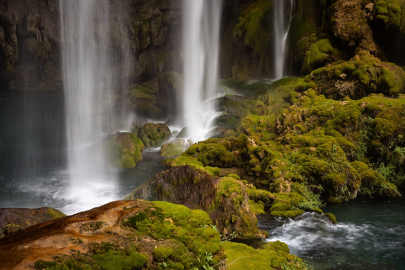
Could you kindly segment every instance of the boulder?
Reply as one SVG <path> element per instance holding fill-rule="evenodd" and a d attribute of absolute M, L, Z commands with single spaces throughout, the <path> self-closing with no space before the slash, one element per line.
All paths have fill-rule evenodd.
<path fill-rule="evenodd" d="M 164 157 L 169 157 L 178 156 L 182 154 L 188 147 L 192 145 L 192 141 L 191 140 L 181 139 L 177 139 L 173 141 L 162 145 L 161 150 L 161 156 Z"/>
<path fill-rule="evenodd" d="M 138 130 L 138 135 L 146 147 L 157 147 L 161 146 L 164 142 L 168 141 L 171 135 L 171 132 L 167 124 L 161 123 L 146 123 L 145 125 Z"/>
<path fill-rule="evenodd" d="M 255 216 L 251 211 L 249 205 L 249 198 L 245 186 L 242 182 L 231 177 L 226 177 L 220 178 L 209 174 L 192 166 L 177 166 L 157 174 L 154 178 L 146 182 L 126 197 L 127 199 L 161 200 L 184 205 L 191 209 L 199 209 L 207 212 L 218 230 L 224 238 L 230 235 L 237 235 L 247 236 L 260 235 L 257 225 L 257 221 Z"/>
<path fill-rule="evenodd" d="M 14 208 L 6 208 L 0 209 L 0 238 L 4 237 L 5 235 L 9 235 L 33 225 L 41 223 L 60 218 L 66 216 L 58 210 L 48 207 L 44 207 L 36 209 Z"/>
<path fill-rule="evenodd" d="M 121 133 L 117 132 L 116 134 L 110 134 L 102 143 L 105 159 L 104 159 L 108 166 L 114 168 L 125 169 L 134 168 L 138 162 L 142 160 L 142 151 L 145 147 L 141 140 L 133 133 Z"/>
<path fill-rule="evenodd" d="M 113 202 L 85 212 L 40 224 L 0 239 L 0 247 L 1 269 L 149 269 L 161 269 L 160 265 L 164 263 L 168 269 L 203 269 L 216 265 L 216 269 L 225 269 L 226 260 L 220 245 L 220 234 L 213 228 L 211 219 L 205 212 L 198 210 L 191 210 L 184 206 L 171 204 L 166 202 L 149 202 L 138 200 L 136 201 L 123 201 Z M 210 255 L 210 260 L 205 259 L 206 254 Z"/>

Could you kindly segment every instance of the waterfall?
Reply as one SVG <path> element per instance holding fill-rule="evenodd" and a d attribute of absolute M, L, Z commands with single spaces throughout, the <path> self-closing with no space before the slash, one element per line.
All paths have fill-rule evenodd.
<path fill-rule="evenodd" d="M 62 56 L 65 99 L 68 157 L 68 172 L 71 186 L 70 199 L 84 209 L 93 206 L 99 205 L 113 198 L 100 199 L 97 189 L 104 182 L 109 186 L 114 178 L 113 172 L 107 170 L 103 163 L 102 158 L 95 145 L 102 140 L 104 131 L 112 125 L 108 122 L 112 117 L 105 109 L 111 104 L 112 100 L 110 91 L 112 86 L 109 49 L 109 0 L 60 0 Z M 114 187 L 108 187 L 110 191 Z"/>
<path fill-rule="evenodd" d="M 210 123 L 215 114 L 215 110 L 211 102 L 203 102 L 215 96 L 218 73 L 219 43 L 220 22 L 222 9 L 222 0 L 183 0 L 184 14 L 183 27 L 184 57 L 184 105 L 185 123 L 188 128 L 188 136 L 197 141 L 205 138 L 211 127 Z"/>
<path fill-rule="evenodd" d="M 286 8 L 285 0 L 275 0 L 274 7 L 274 46 L 275 52 L 274 50 L 275 63 L 274 68 L 275 66 L 275 79 L 281 79 L 283 76 L 285 52 L 286 41 L 290 25 L 290 22 L 286 28 L 285 19 L 285 6 Z M 290 13 L 289 22 L 291 21 L 292 13 L 293 0 L 290 0 Z"/>

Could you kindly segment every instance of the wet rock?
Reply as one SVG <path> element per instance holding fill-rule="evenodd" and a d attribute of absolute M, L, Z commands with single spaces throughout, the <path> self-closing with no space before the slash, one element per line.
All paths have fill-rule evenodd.
<path fill-rule="evenodd" d="M 115 168 L 124 169 L 134 168 L 138 162 L 142 160 L 142 151 L 145 147 L 141 140 L 133 133 L 121 133 L 117 132 L 116 134 L 111 134 L 102 142 L 103 152 L 106 161 L 108 166 Z"/>
<path fill-rule="evenodd" d="M 58 210 L 52 208 L 46 207 L 36 209 L 14 208 L 6 208 L 0 209 L 0 238 L 5 235 L 9 235 L 31 226 L 52 220 L 60 218 L 66 216 Z"/>
<path fill-rule="evenodd" d="M 161 123 L 146 123 L 145 125 L 138 130 L 138 135 L 146 147 L 158 147 L 160 146 L 167 141 L 168 141 L 171 135 L 171 132 L 167 124 Z"/>
<path fill-rule="evenodd" d="M 181 155 L 188 147 L 192 145 L 192 141 L 191 140 L 181 139 L 177 139 L 173 141 L 162 145 L 161 150 L 161 156 L 166 157 L 172 157 Z"/>
<path fill-rule="evenodd" d="M 245 186 L 241 181 L 228 177 L 221 178 L 214 176 L 190 166 L 177 166 L 157 174 L 154 178 L 145 183 L 130 194 L 125 199 L 161 200 L 184 205 L 192 209 L 200 209 L 207 212 L 221 234 L 225 237 L 233 233 L 246 236 L 260 235 L 256 223 L 256 218 L 249 208 L 249 198 Z"/>

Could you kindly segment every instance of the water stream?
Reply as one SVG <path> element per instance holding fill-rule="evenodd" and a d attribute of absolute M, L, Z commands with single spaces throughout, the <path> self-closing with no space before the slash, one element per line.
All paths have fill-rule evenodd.
<path fill-rule="evenodd" d="M 286 42 L 289 29 L 291 23 L 285 24 L 286 8 L 286 0 L 276 0 L 274 4 L 274 54 L 275 58 L 274 59 L 274 64 L 275 72 L 274 79 L 277 80 L 283 78 Z M 290 4 L 289 21 L 290 23 L 292 16 L 292 12 L 293 0 L 290 0 Z"/>
<path fill-rule="evenodd" d="M 259 228 L 268 230 L 270 234 L 269 242 L 278 240 L 287 243 L 291 253 L 301 257 L 317 270 L 328 269 L 351 269 L 362 270 L 371 269 L 400 270 L 405 269 L 405 199 L 383 200 L 358 199 L 351 202 L 326 207 L 323 212 L 331 212 L 335 214 L 338 221 L 337 225 L 332 225 L 313 213 L 306 213 L 300 217 L 291 219 L 272 218 L 268 216 L 259 216 Z"/>
<path fill-rule="evenodd" d="M 122 171 L 118 170 L 111 171 L 117 176 L 112 182 L 102 181 L 86 181 L 85 193 L 79 192 L 77 196 L 71 196 L 70 171 L 68 167 L 68 149 L 65 144 L 66 139 L 64 111 L 64 95 L 60 93 L 36 92 L 38 93 L 14 93 L 6 99 L 0 99 L 0 161 L 0 208 L 37 208 L 47 206 L 58 209 L 67 214 L 72 214 L 113 201 L 121 199 L 146 181 L 152 178 L 158 172 L 166 167 L 161 163 L 165 158 L 160 157 L 160 148 L 144 150 L 143 155 L 143 160 L 137 164 L 136 168 Z"/>
<path fill-rule="evenodd" d="M 111 91 L 112 85 L 109 42 L 110 38 L 109 23 L 109 1 L 105 0 L 67 1 L 60 0 L 62 55 L 63 77 L 65 98 L 68 166 L 68 172 L 70 184 L 68 199 L 89 207 L 100 205 L 111 200 L 111 196 L 101 196 L 100 190 L 115 190 L 116 171 L 107 169 L 103 161 L 103 157 L 96 154 L 94 145 L 102 140 L 108 130 L 112 126 L 111 119 L 113 119 L 112 112 L 107 110 L 112 102 Z"/>
<path fill-rule="evenodd" d="M 183 6 L 185 10 L 183 21 L 184 63 L 184 88 L 183 103 L 185 119 L 185 124 L 188 128 L 189 137 L 194 141 L 206 139 L 208 133 L 212 127 L 212 120 L 215 115 L 215 106 L 210 106 L 210 102 L 203 102 L 215 97 L 215 92 L 218 75 L 219 43 L 219 33 L 222 8 L 222 0 L 183 0 Z"/>

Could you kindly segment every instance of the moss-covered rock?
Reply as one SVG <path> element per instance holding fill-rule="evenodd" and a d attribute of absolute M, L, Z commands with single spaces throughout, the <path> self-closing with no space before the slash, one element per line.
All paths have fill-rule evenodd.
<path fill-rule="evenodd" d="M 187 269 L 209 267 L 220 269 L 225 263 L 225 256 L 220 245 L 220 237 L 207 213 L 200 210 L 191 210 L 184 206 L 163 202 L 148 202 L 139 200 L 137 201 L 123 201 L 115 202 L 75 215 L 37 225 L 1 239 L 0 244 L 0 255 L 2 259 L 2 267 L 13 268 L 58 269 L 163 269 L 162 264 L 168 265 L 172 269 Z M 83 230 L 82 227 L 92 227 L 88 224 L 101 224 L 93 230 Z M 24 245 L 24 253 L 19 251 Z"/>
<path fill-rule="evenodd" d="M 186 149 L 188 149 L 192 142 L 191 140 L 179 139 L 177 139 L 171 142 L 167 143 L 166 143 L 161 146 L 161 156 L 164 157 L 172 157 L 181 155 Z"/>
<path fill-rule="evenodd" d="M 227 262 L 230 269 L 256 269 L 260 270 L 275 269 L 281 269 L 284 267 L 294 267 L 290 269 L 308 269 L 306 264 L 302 264 L 302 259 L 299 258 L 289 253 L 289 249 L 287 245 L 279 241 L 271 242 L 262 245 L 260 249 L 255 249 L 249 246 L 242 244 L 230 242 L 226 242 L 222 244 L 224 252 L 227 257 Z M 302 266 L 298 266 L 299 263 Z"/>
<path fill-rule="evenodd" d="M 171 135 L 171 132 L 166 123 L 146 123 L 145 125 L 138 130 L 138 136 L 146 147 L 158 147 L 160 146 L 167 141 L 168 141 Z"/>
<path fill-rule="evenodd" d="M 141 140 L 133 133 L 120 133 L 118 132 L 115 134 L 108 135 L 106 139 L 102 142 L 103 152 L 105 156 L 105 160 L 110 167 L 124 169 L 134 168 L 138 162 L 142 160 L 142 151 L 145 147 Z"/>
<path fill-rule="evenodd" d="M 191 166 L 177 166 L 169 169 L 158 174 L 127 196 L 126 199 L 137 199 L 162 200 L 185 205 L 191 209 L 200 209 L 206 211 L 210 216 L 214 224 L 224 237 L 233 234 L 237 234 L 245 236 L 251 236 L 260 234 L 256 226 L 257 221 L 249 207 L 249 200 L 245 186 L 242 182 L 231 177 L 218 178 Z"/>
<path fill-rule="evenodd" d="M 366 51 L 363 51 L 348 61 L 344 61 L 338 62 L 326 67 L 315 70 L 311 73 L 311 78 L 318 83 L 318 91 L 329 98 L 338 99 L 344 97 L 357 98 L 361 98 L 372 93 L 382 93 L 391 96 L 397 96 L 405 91 L 405 73 L 402 68 L 393 64 L 383 62 Z"/>

